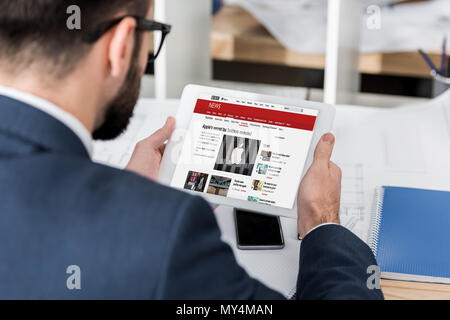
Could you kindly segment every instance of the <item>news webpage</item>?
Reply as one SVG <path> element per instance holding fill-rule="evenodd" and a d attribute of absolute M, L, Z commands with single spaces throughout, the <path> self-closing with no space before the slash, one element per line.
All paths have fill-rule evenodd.
<path fill-rule="evenodd" d="M 217 96 L 201 96 L 197 101 L 189 128 L 186 135 L 172 181 L 171 186 L 190 190 L 201 193 L 205 193 L 284 208 L 292 209 L 295 201 L 298 185 L 306 160 L 318 114 L 317 110 Z"/>

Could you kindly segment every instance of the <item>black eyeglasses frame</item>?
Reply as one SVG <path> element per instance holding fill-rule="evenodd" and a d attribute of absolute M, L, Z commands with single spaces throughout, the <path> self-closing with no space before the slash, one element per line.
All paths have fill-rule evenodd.
<path fill-rule="evenodd" d="M 161 31 L 161 41 L 159 47 L 155 53 L 149 58 L 150 62 L 154 62 L 160 53 L 167 35 L 171 32 L 172 26 L 168 24 L 162 23 L 154 20 L 146 19 L 141 17 L 128 15 L 106 22 L 102 23 L 97 29 L 91 32 L 86 33 L 84 37 L 83 36 L 83 41 L 93 44 L 97 41 L 110 30 L 124 19 L 130 17 L 135 19 L 137 23 L 136 31 L 143 32 Z"/>

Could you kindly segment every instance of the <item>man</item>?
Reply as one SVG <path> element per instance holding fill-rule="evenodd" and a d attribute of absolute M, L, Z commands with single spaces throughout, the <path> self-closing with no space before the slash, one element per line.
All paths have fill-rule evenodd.
<path fill-rule="evenodd" d="M 158 299 L 175 298 L 198 299 L 278 299 L 284 297 L 250 277 L 236 262 L 231 249 L 220 240 L 220 233 L 211 207 L 203 200 L 155 183 L 165 143 L 173 131 L 175 120 L 169 119 L 164 127 L 147 139 L 138 144 L 126 172 L 95 164 L 91 161 L 92 139 L 111 139 L 117 137 L 126 127 L 138 97 L 141 77 L 146 64 L 149 40 L 138 24 L 145 17 L 152 19 L 152 5 L 149 0 L 70 1 L 62 0 L 0 0 L 0 299 Z M 299 232 L 304 239 L 302 245 L 297 297 L 303 299 L 370 299 L 383 297 L 380 290 L 369 290 L 366 284 L 368 266 L 377 264 L 370 249 L 352 233 L 338 225 L 341 170 L 330 160 L 335 138 L 327 133 L 318 144 L 313 164 L 302 182 L 299 193 Z M 70 30 L 66 28 L 67 8 L 74 4 L 80 6 L 82 17 L 82 30 Z"/>

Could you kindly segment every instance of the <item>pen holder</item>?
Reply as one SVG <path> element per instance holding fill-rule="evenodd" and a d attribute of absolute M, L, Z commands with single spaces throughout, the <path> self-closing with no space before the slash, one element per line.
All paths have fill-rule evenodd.
<path fill-rule="evenodd" d="M 440 95 L 450 88 L 450 79 L 449 77 L 445 77 L 436 72 L 437 71 L 431 70 L 431 75 L 433 80 L 432 91 L 433 97 L 436 97 Z"/>

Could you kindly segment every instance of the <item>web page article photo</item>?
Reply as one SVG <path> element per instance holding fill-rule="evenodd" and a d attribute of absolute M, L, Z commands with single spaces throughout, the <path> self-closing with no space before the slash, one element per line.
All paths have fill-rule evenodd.
<path fill-rule="evenodd" d="M 218 156 L 214 168 L 214 170 L 222 171 L 249 176 L 251 175 L 254 167 L 256 158 L 260 147 L 261 141 L 252 139 L 233 136 L 225 135 L 224 134 L 221 146 L 220 145 Z"/>

